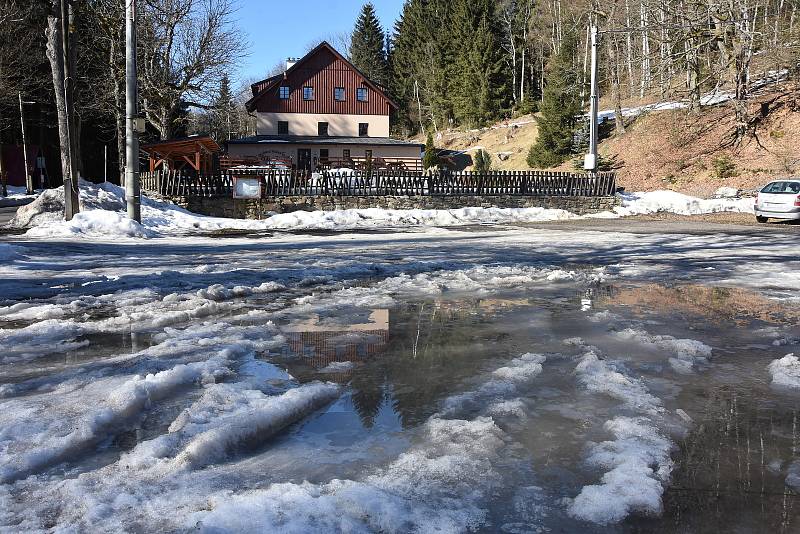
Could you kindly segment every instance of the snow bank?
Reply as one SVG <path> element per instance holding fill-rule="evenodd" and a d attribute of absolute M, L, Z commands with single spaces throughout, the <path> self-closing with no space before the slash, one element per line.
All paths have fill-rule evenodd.
<path fill-rule="evenodd" d="M 723 198 L 703 199 L 672 191 L 659 190 L 661 191 L 626 193 L 618 194 L 622 205 L 614 208 L 613 212 L 586 215 L 585 218 L 608 218 L 650 214 L 664 212 L 682 215 L 694 215 L 711 213 L 726 212 L 754 213 L 754 204 L 752 198 L 743 198 L 735 199 Z"/>
<path fill-rule="evenodd" d="M 34 237 L 67 237 L 79 235 L 106 237 L 123 237 L 140 238 L 155 237 L 155 232 L 148 230 L 142 225 L 128 218 L 126 214 L 104 210 L 95 210 L 78 213 L 69 221 L 49 221 L 33 227 L 25 234 Z"/>
<path fill-rule="evenodd" d="M 621 521 L 631 512 L 660 513 L 662 509 L 663 484 L 667 482 L 672 469 L 670 454 L 672 443 L 644 418 L 618 417 L 605 423 L 605 428 L 616 439 L 593 445 L 587 461 L 590 465 L 609 470 L 601 478 L 601 484 L 585 486 L 568 507 L 568 513 L 574 517 L 604 525 Z"/>
<path fill-rule="evenodd" d="M 793 388 L 800 388 L 800 359 L 793 354 L 789 354 L 784 357 L 776 360 L 769 364 L 768 369 L 772 377 L 772 384 L 778 386 Z"/>
<path fill-rule="evenodd" d="M 612 334 L 618 339 L 628 341 L 634 341 L 648 347 L 653 347 L 673 354 L 668 361 L 675 371 L 681 373 L 690 373 L 697 364 L 705 364 L 712 353 L 713 348 L 697 340 L 687 339 L 680 339 L 667 335 L 653 335 L 643 330 L 629 328 Z"/>
<path fill-rule="evenodd" d="M 171 203 L 155 201 L 146 197 L 142 199 L 142 225 L 130 221 L 125 215 L 126 207 L 123 189 L 112 184 L 93 184 L 81 181 L 80 195 L 81 213 L 68 222 L 62 220 L 64 197 L 63 188 L 46 190 L 34 202 L 19 209 L 10 225 L 21 228 L 29 228 L 28 235 L 36 237 L 74 237 L 149 238 L 229 230 L 257 231 L 311 229 L 354 230 L 365 228 L 415 226 L 455 226 L 469 224 L 504 224 L 575 219 L 582 217 L 564 210 L 540 208 L 499 208 L 469 207 L 445 210 L 426 210 L 422 209 L 394 210 L 375 208 L 312 212 L 300 211 L 276 215 L 260 221 L 207 217 L 191 213 Z M 698 214 L 724 211 L 753 212 L 752 199 L 701 199 L 670 191 L 656 191 L 645 193 L 630 193 L 619 195 L 622 205 L 609 212 L 584 216 L 604 218 L 661 212 L 670 212 L 680 214 Z"/>

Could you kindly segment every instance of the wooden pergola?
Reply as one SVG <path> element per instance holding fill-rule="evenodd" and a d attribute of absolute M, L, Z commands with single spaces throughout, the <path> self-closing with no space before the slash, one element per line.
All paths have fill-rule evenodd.
<path fill-rule="evenodd" d="M 140 146 L 140 149 L 149 155 L 149 168 L 150 172 L 167 167 L 171 170 L 178 170 L 190 168 L 200 174 L 211 174 L 214 170 L 214 158 L 221 150 L 220 146 L 209 136 L 192 136 L 188 137 L 157 142 Z"/>

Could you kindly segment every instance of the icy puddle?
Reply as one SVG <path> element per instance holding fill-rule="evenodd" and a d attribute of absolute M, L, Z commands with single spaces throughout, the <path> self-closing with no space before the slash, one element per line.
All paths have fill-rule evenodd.
<path fill-rule="evenodd" d="M 489 267 L 377 278 L 363 283 L 289 290 L 275 285 L 216 289 L 169 296 L 130 294 L 112 312 L 94 316 L 85 312 L 109 302 L 90 296 L 64 310 L 33 304 L 5 310 L 0 341 L 6 353 L 0 361 L 0 528 L 10 530 L 270 532 L 796 532 L 800 527 L 800 457 L 797 412 L 800 389 L 800 362 L 792 355 L 800 343 L 798 312 L 750 291 L 727 288 L 610 283 L 602 269 Z"/>

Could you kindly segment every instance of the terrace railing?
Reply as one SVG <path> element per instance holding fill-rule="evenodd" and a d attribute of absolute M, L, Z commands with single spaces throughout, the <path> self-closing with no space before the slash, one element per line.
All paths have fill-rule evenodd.
<path fill-rule="evenodd" d="M 324 172 L 310 175 L 304 171 L 232 169 L 226 172 L 210 175 L 198 175 L 184 174 L 179 171 L 159 171 L 141 174 L 142 190 L 168 197 L 232 197 L 235 176 L 261 177 L 264 197 L 333 195 L 337 196 L 554 196 L 587 197 L 610 196 L 616 192 L 615 173 L 609 172 L 592 174 L 544 171 L 519 171 L 461 172 L 441 171 L 428 174 L 401 170 L 383 171 L 355 171 L 344 173 Z"/>

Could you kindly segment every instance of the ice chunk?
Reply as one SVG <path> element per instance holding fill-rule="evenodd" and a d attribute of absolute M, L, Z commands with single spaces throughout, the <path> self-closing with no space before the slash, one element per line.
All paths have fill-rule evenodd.
<path fill-rule="evenodd" d="M 590 391 L 607 394 L 623 402 L 628 406 L 636 410 L 652 414 L 656 414 L 663 410 L 660 400 L 649 393 L 647 387 L 640 380 L 626 375 L 614 368 L 613 364 L 599 358 L 594 351 L 587 351 L 581 359 L 576 368 L 576 373 L 580 382 Z"/>
<path fill-rule="evenodd" d="M 257 392 L 252 392 L 254 396 L 240 408 L 216 417 L 213 422 L 205 424 L 212 427 L 193 437 L 176 458 L 178 464 L 195 468 L 203 466 L 221 459 L 233 448 L 244 443 L 264 442 L 285 428 L 334 400 L 339 394 L 338 386 L 328 383 L 311 383 L 292 389 L 278 396 L 265 396 Z M 195 427 L 199 424 L 194 422 Z"/>
<path fill-rule="evenodd" d="M 350 361 L 344 361 L 342 362 L 333 362 L 329 364 L 323 368 L 318 371 L 321 373 L 337 373 L 349 371 L 354 368 L 354 363 Z"/>
<path fill-rule="evenodd" d="M 675 354 L 667 360 L 675 371 L 681 373 L 690 373 L 697 364 L 707 363 L 713 349 L 700 341 L 689 339 L 680 339 L 667 335 L 653 335 L 643 330 L 629 328 L 613 333 L 614 337 L 623 340 L 629 340 L 637 342 L 644 346 L 651 347 Z"/>
<path fill-rule="evenodd" d="M 618 417 L 605 423 L 605 428 L 614 435 L 614 440 L 593 445 L 587 463 L 609 470 L 602 476 L 601 484 L 585 486 L 569 506 L 568 513 L 574 517 L 604 525 L 619 522 L 632 512 L 656 514 L 662 511 L 663 484 L 667 482 L 673 466 L 670 456 L 672 443 L 644 418 Z"/>
<path fill-rule="evenodd" d="M 800 359 L 793 354 L 789 354 L 781 358 L 775 360 L 767 366 L 772 377 L 772 384 L 778 386 L 793 388 L 800 388 Z"/>

